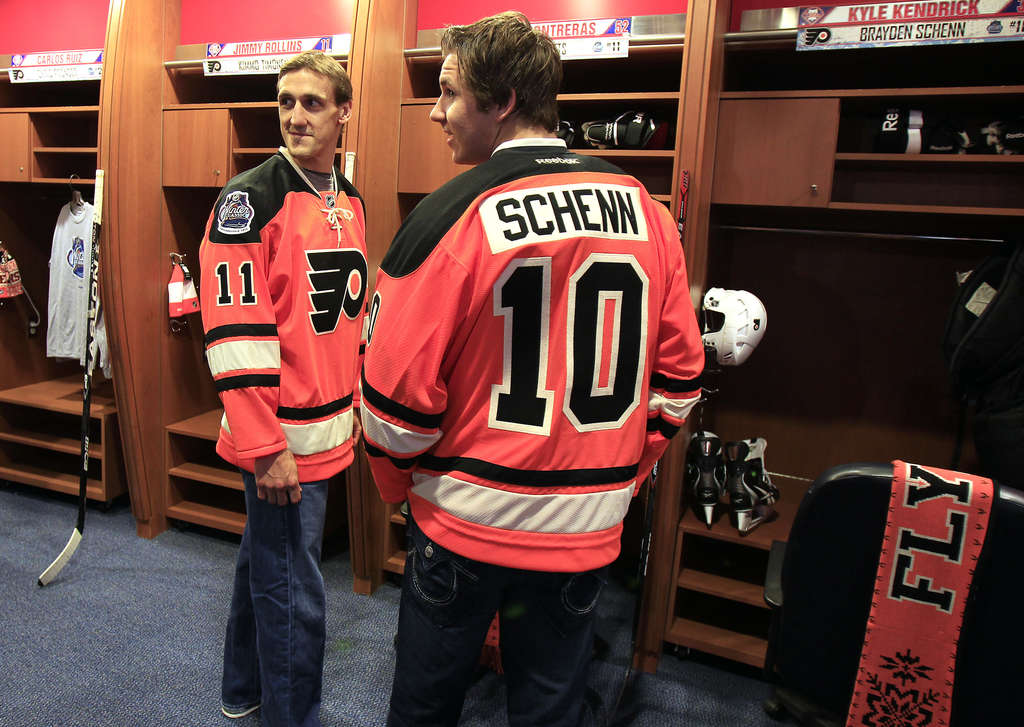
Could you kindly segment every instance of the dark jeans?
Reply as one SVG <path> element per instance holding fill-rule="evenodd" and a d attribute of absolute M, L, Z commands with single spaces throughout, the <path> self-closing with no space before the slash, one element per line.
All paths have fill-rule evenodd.
<path fill-rule="evenodd" d="M 261 704 L 261 723 L 266 727 L 319 727 L 325 638 L 325 589 L 319 566 L 326 507 L 327 481 L 303 483 L 300 503 L 278 506 L 257 498 L 254 475 L 243 471 L 247 517 L 237 559 L 234 587 L 225 641 L 222 704 L 237 709 Z"/>
<path fill-rule="evenodd" d="M 500 650 L 508 691 L 508 716 L 511 727 L 578 727 L 582 720 L 587 665 L 592 652 L 594 612 L 606 578 L 607 567 L 583 573 L 557 573 L 520 570 L 482 563 L 458 555 L 429 540 L 410 518 L 408 553 L 404 571 L 397 644 L 397 660 L 388 721 L 389 727 L 447 727 L 457 725 L 466 691 L 473 677 L 490 622 L 500 608 Z"/>

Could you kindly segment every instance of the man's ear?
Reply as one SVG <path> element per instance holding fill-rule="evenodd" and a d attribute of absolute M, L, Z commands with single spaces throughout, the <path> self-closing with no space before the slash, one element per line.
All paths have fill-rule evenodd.
<path fill-rule="evenodd" d="M 503 121 L 511 115 L 515 109 L 517 100 L 515 89 L 510 89 L 509 97 L 504 104 L 495 104 L 496 120 Z"/>
<path fill-rule="evenodd" d="M 353 104 L 351 100 L 350 100 L 339 106 L 338 120 L 338 124 L 342 125 L 348 122 L 351 116 Z"/>

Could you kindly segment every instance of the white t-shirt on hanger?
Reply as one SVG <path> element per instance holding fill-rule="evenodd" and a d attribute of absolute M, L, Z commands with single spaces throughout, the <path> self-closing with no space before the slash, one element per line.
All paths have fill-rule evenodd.
<path fill-rule="evenodd" d="M 74 358 L 84 365 L 89 293 L 89 270 L 91 263 L 91 237 L 94 208 L 90 203 L 84 203 L 72 212 L 70 204 L 63 205 L 54 232 L 49 265 L 48 323 L 47 330 L 47 357 Z M 94 351 L 95 359 L 109 378 L 109 364 L 104 323 L 102 314 L 97 322 L 94 338 L 97 347 Z"/>

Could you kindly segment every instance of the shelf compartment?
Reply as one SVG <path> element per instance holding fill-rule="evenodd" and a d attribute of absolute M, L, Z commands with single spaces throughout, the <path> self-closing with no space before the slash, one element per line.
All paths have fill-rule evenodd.
<path fill-rule="evenodd" d="M 74 474 L 58 472 L 42 467 L 19 464 L 17 465 L 0 465 L 0 478 L 19 483 L 72 495 L 78 495 L 80 488 L 80 474 Z M 94 478 L 87 478 L 87 498 L 96 501 L 106 501 L 105 492 L 102 482 Z"/>
<path fill-rule="evenodd" d="M 680 572 L 680 586 L 685 579 L 687 588 L 725 597 L 737 596 L 731 600 L 738 600 L 753 606 L 764 607 L 763 594 L 763 585 L 768 562 L 768 551 L 689 532 L 683 532 Z"/>
<path fill-rule="evenodd" d="M 183 499 L 167 506 L 166 513 L 167 518 L 183 521 L 240 535 L 244 532 L 246 518 L 243 505 L 242 511 L 226 508 L 221 505 L 213 505 L 202 502 L 186 500 Z"/>
<path fill-rule="evenodd" d="M 235 470 L 193 462 L 187 462 L 170 468 L 167 473 L 171 476 L 240 491 L 244 491 L 244 485 L 240 473 Z"/>
<path fill-rule="evenodd" d="M 0 441 L 12 442 L 25 446 L 68 454 L 81 455 L 81 443 L 79 439 L 44 433 L 26 433 L 11 431 L 0 431 Z M 96 441 L 90 438 L 89 458 L 103 459 L 103 452 Z"/>
<path fill-rule="evenodd" d="M 759 668 L 763 667 L 767 650 L 767 640 L 759 637 L 742 634 L 700 622 L 682 618 L 675 618 L 671 623 L 665 633 L 665 640 L 671 643 L 708 653 Z"/>
<path fill-rule="evenodd" d="M 82 377 L 77 375 L 45 381 L 0 391 L 0 402 L 12 403 L 49 411 L 81 415 L 82 411 Z M 91 405 L 90 414 L 92 418 L 99 418 L 104 415 L 116 413 L 112 392 L 112 385 L 109 381 L 97 386 L 91 393 Z"/>
<path fill-rule="evenodd" d="M 1021 208 L 1024 197 L 1024 168 L 1018 163 L 1001 163 L 987 164 L 955 162 L 951 156 L 948 160 L 910 163 L 906 159 L 898 163 L 880 163 L 874 160 L 837 159 L 834 175 L 831 203 L 851 203 L 868 204 L 890 209 L 895 205 L 934 208 L 949 207 L 952 211 L 963 212 L 963 208 L 977 208 L 982 210 Z"/>
<path fill-rule="evenodd" d="M 166 430 L 169 432 L 216 442 L 219 435 L 220 424 L 224 411 L 218 408 L 204 412 L 198 415 L 167 425 Z"/>
<path fill-rule="evenodd" d="M 761 659 L 752 665 L 759 666 L 763 663 L 764 654 L 759 647 L 766 642 L 771 616 L 769 611 L 761 607 L 698 591 L 681 589 L 676 596 L 674 614 L 670 619 L 669 632 L 675 631 L 679 623 L 685 626 L 680 630 L 684 638 L 698 639 L 703 635 L 713 634 L 721 640 L 714 645 L 716 650 L 691 642 L 684 645 L 732 658 L 718 650 L 737 649 L 737 645 L 744 645 L 738 660 L 749 664 L 751 659 Z M 759 648 L 751 648 L 756 644 Z"/>
<path fill-rule="evenodd" d="M 760 608 L 769 608 L 764 599 L 764 587 L 708 573 L 684 569 L 680 574 L 677 580 L 677 585 L 682 588 Z"/>

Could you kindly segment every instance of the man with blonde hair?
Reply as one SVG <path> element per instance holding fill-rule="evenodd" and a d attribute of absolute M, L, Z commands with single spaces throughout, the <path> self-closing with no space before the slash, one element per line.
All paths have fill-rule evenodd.
<path fill-rule="evenodd" d="M 352 111 L 352 86 L 340 63 L 317 50 L 294 56 L 281 67 L 276 87 L 283 147 L 272 158 L 228 181 L 213 209 L 200 250 L 202 310 L 207 360 L 225 411 L 217 445 L 217 453 L 242 471 L 247 518 L 238 556 L 224 651 L 222 713 L 236 719 L 259 709 L 264 727 L 319 727 L 325 633 L 325 591 L 319 565 L 329 479 L 350 465 L 359 429 L 355 411 L 367 281 L 364 210 L 359 194 L 335 167 L 339 136 Z"/>

